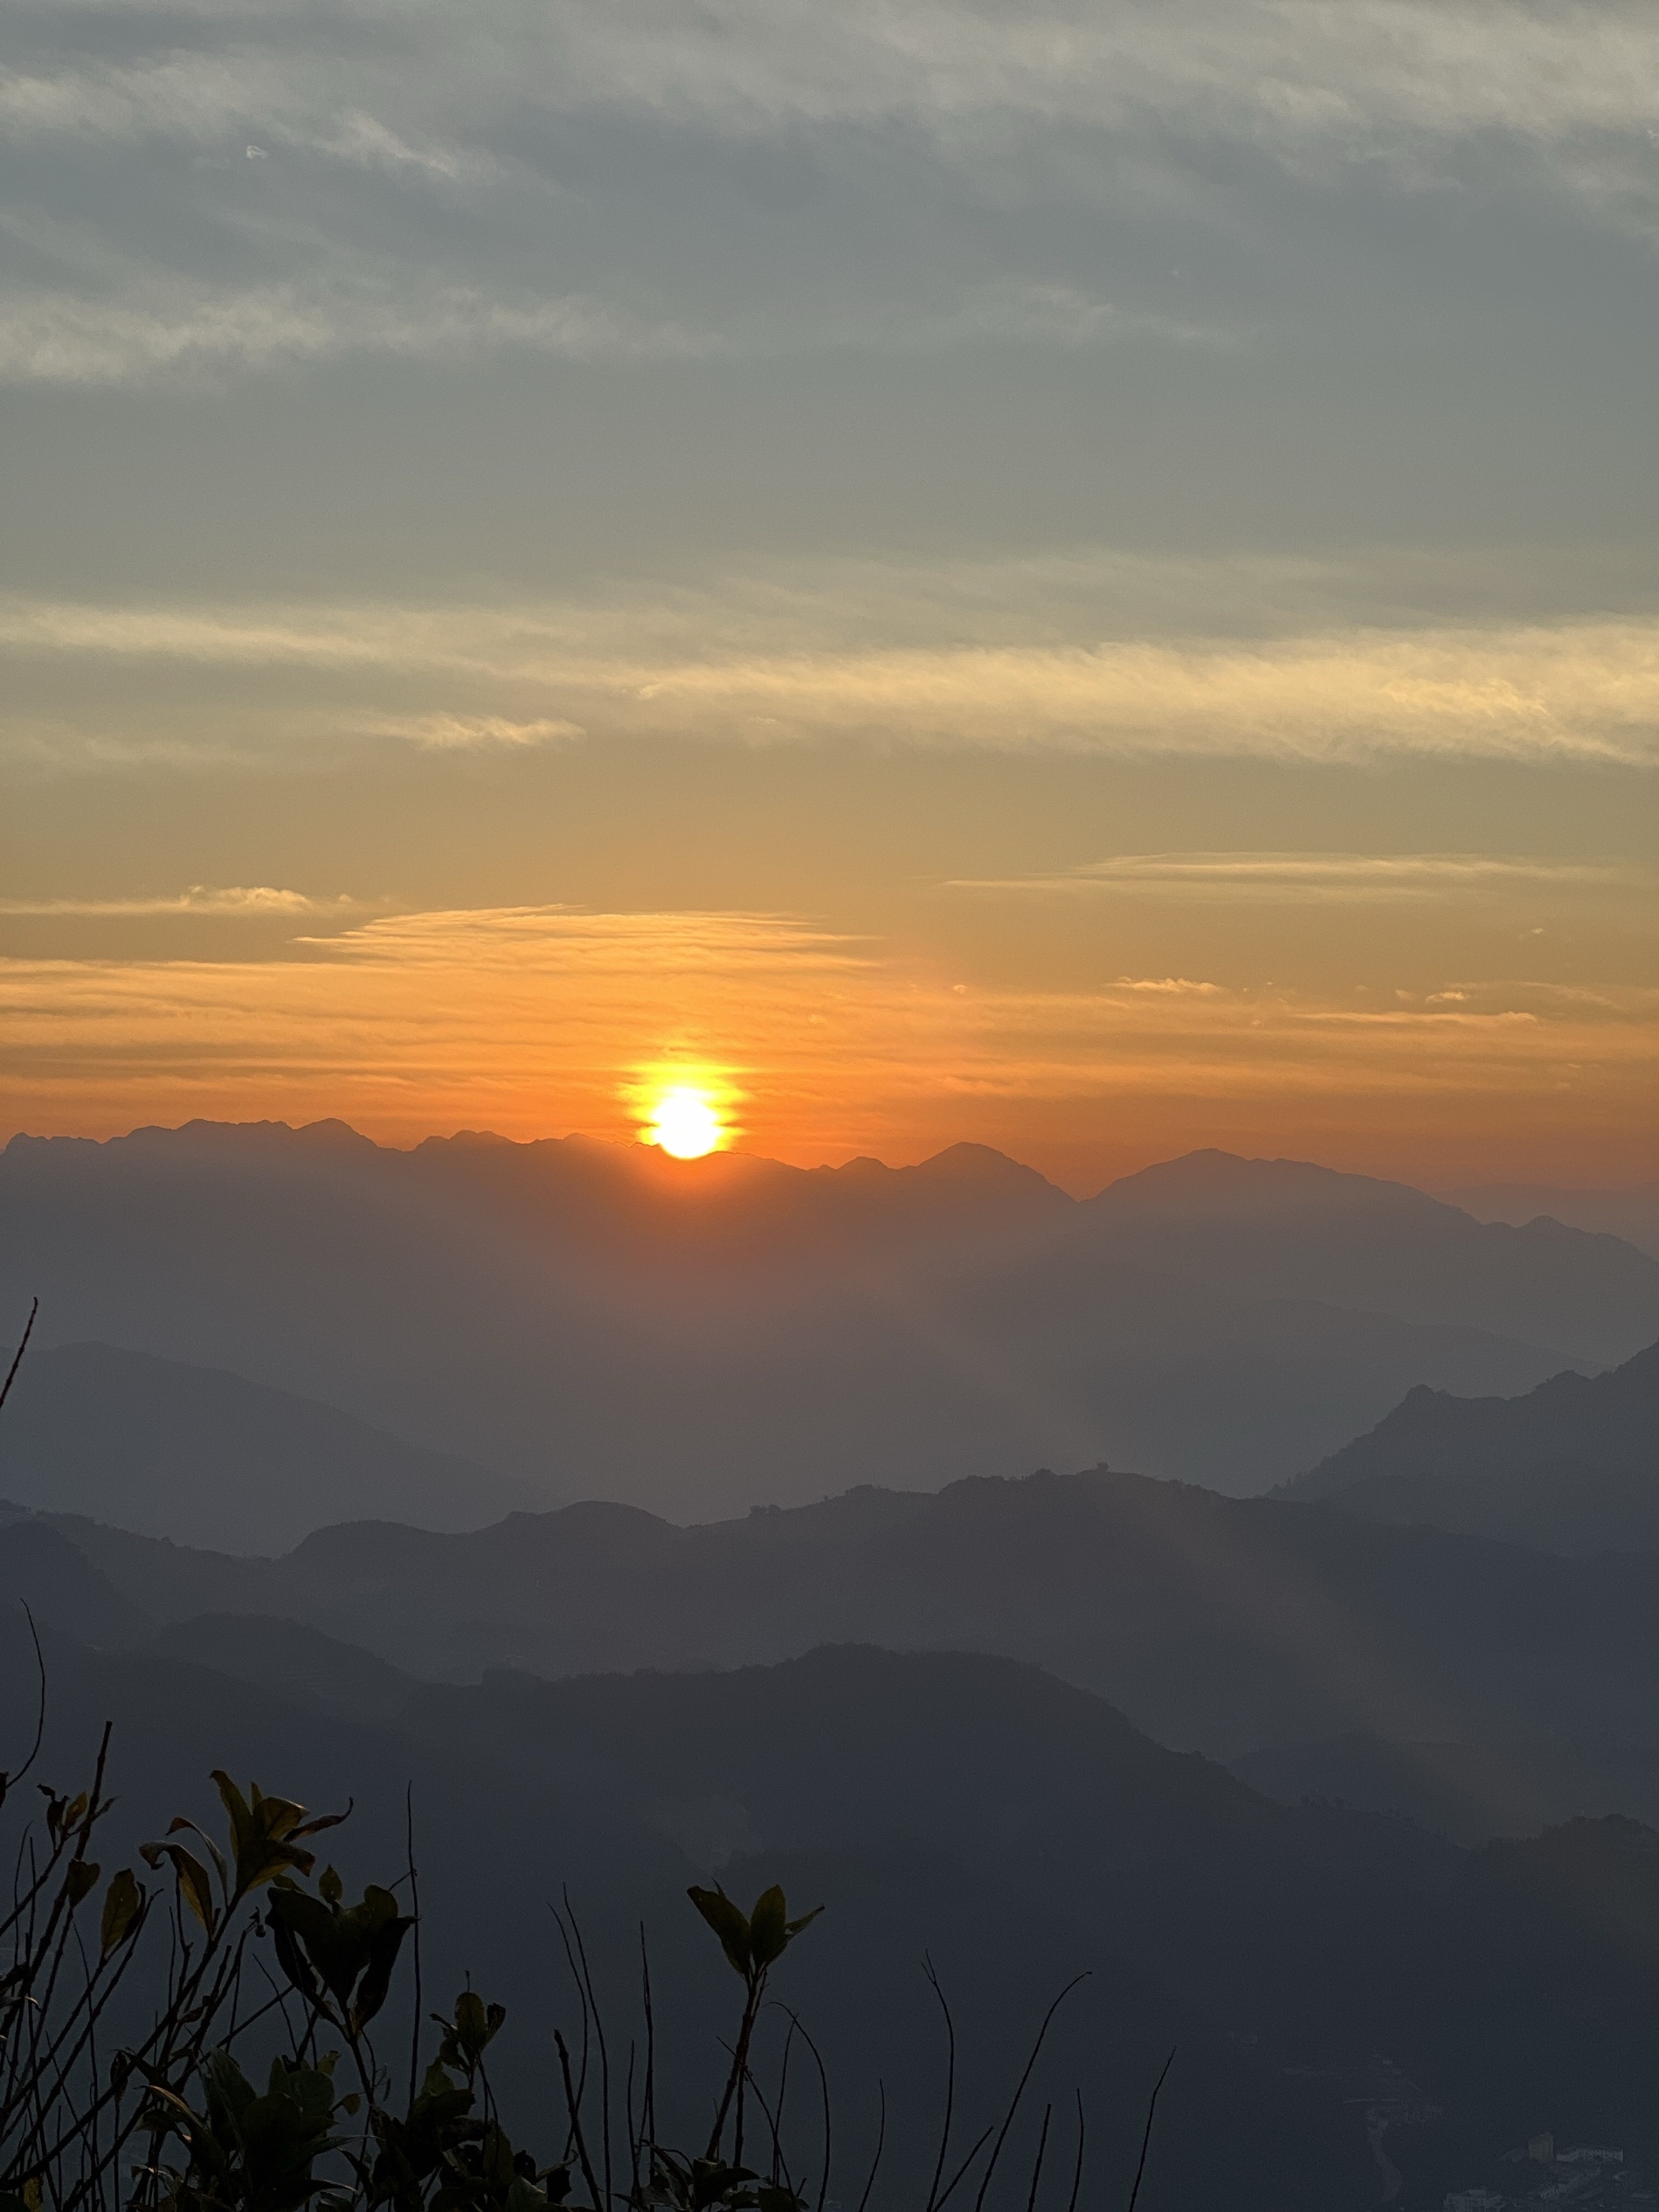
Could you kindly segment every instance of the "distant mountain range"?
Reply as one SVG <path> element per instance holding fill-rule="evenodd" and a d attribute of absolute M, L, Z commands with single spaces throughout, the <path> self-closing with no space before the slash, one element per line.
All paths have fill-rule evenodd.
<path fill-rule="evenodd" d="M 1193 1487 L 1100 1473 L 954 1483 L 937 1495 L 863 1490 L 808 1508 L 758 1510 L 741 1521 L 682 1528 L 634 1509 L 597 1502 L 457 1536 L 367 1522 L 319 1531 L 280 1561 L 227 1558 L 57 1516 L 0 1530 L 0 1593 L 10 1547 L 53 1540 L 98 1573 L 118 1607 L 107 1641 L 130 1641 L 130 1614 L 159 1625 L 210 1614 L 264 1616 L 303 1624 L 415 1675 L 466 1683 L 505 1666 L 553 1678 L 603 1671 L 722 1668 L 792 1658 L 821 1643 L 868 1642 L 895 1649 L 976 1650 L 1034 1663 L 1109 1700 L 1161 1742 L 1221 1757 L 1365 1732 L 1400 1744 L 1586 1738 L 1659 1747 L 1659 1556 L 1568 1560 L 1441 1530 L 1376 1525 L 1324 1504 L 1227 1498 Z M 92 1620 L 83 1596 L 66 1621 Z"/>
<path fill-rule="evenodd" d="M 1517 1399 L 1462 1398 L 1419 1386 L 1377 1427 L 1282 1490 L 1287 1498 L 1329 1500 L 1342 1510 L 1377 1523 L 1421 1524 L 1576 1554 L 1638 1549 L 1659 1553 L 1659 1344 L 1608 1372 L 1590 1379 L 1564 1372 Z"/>
<path fill-rule="evenodd" d="M 1659 1182 L 1624 1186 L 1562 1186 L 1489 1184 L 1439 1192 L 1439 1196 L 1483 1221 L 1501 1221 L 1520 1226 L 1545 1215 L 1566 1226 L 1620 1237 L 1653 1257 L 1659 1257 Z"/>
<path fill-rule="evenodd" d="M 522 1484 L 548 1504 L 577 1497 L 623 1498 L 686 1521 L 812 1498 L 864 1478 L 901 1487 L 1104 1462 L 1248 1493 L 1293 1476 L 1372 1427 L 1416 1384 L 1467 1395 L 1524 1391 L 1567 1365 L 1594 1372 L 1659 1336 L 1659 1263 L 1616 1240 L 1543 1223 L 1489 1225 L 1405 1187 L 1301 1165 L 1200 1153 L 1128 1179 L 1081 1204 L 999 1153 L 962 1145 L 916 1167 L 800 1171 L 735 1153 L 681 1164 L 639 1146 L 459 1137 L 391 1151 L 342 1127 L 195 1124 L 108 1142 L 15 1138 L 0 1157 L 0 1317 L 42 1296 L 41 1347 L 92 1340 L 260 1382 L 386 1432 L 380 1444 L 333 1442 L 320 1464 L 392 1471 L 399 1437 Z M 328 1519 L 367 1509 L 455 1523 L 435 1463 L 418 1481 L 408 1460 L 411 1503 L 365 1509 L 346 1490 Z M 168 1532 L 252 1549 L 271 1530 L 173 1521 Z M 80 1503 L 128 1478 L 79 1462 Z M 171 1512 L 216 1493 L 179 1478 Z"/>
<path fill-rule="evenodd" d="M 186 1540 L 205 1549 L 280 1553 L 329 1522 L 380 1517 L 448 1531 L 481 1526 L 536 1500 L 529 1488 L 453 1455 L 420 1449 L 324 1406 L 225 1373 L 97 1344 L 73 1344 L 31 1353 L 21 1369 L 0 1423 L 0 1496 L 28 1506 L 79 1514 L 149 1535 Z"/>

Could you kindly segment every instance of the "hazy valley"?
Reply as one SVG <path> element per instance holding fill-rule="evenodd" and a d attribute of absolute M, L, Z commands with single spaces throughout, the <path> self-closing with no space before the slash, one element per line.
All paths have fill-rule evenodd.
<path fill-rule="evenodd" d="M 627 2007 L 629 1930 L 646 1914 L 670 2015 L 702 2034 L 708 2000 L 672 1902 L 687 1879 L 782 1880 L 833 1915 L 798 1987 L 847 2106 L 847 2154 L 868 2156 L 872 2070 L 896 2104 L 924 2108 L 939 2086 L 925 1951 L 975 2029 L 964 2087 L 989 2100 L 1054 1989 L 1087 1969 L 1042 2058 L 1052 2092 L 1087 2075 L 1106 2169 L 1128 2167 L 1155 2050 L 1180 2050 L 1156 2201 L 1365 2205 L 1391 2171 L 1431 2206 L 1544 2124 L 1659 2167 L 1648 2084 L 1659 1949 L 1659 1262 L 1605 1234 L 1488 1224 L 1397 1185 L 1201 1153 L 1077 1202 L 999 1155 L 960 1150 L 915 1169 L 800 1172 L 726 1156 L 697 1179 L 607 1147 L 463 1142 L 388 1153 L 341 1130 L 194 1129 L 97 1145 L 15 1142 L 0 1159 L 7 1295 L 40 1284 L 42 1320 L 0 1424 L 0 1581 L 8 1680 L 28 1683 L 23 1602 L 45 1641 L 51 1756 L 115 1720 L 119 1817 L 134 1833 L 199 1797 L 208 1766 L 250 1767 L 319 1804 L 358 1798 L 343 1864 L 395 1861 L 407 1801 L 434 1910 L 430 1970 L 476 1973 L 537 2048 L 562 2005 L 546 1935 L 517 1935 L 525 1903 L 570 1885 L 611 2002 Z M 535 2105 L 533 2056 L 501 2074 L 508 2103 Z M 911 2130 L 891 2185 L 922 2185 Z"/>

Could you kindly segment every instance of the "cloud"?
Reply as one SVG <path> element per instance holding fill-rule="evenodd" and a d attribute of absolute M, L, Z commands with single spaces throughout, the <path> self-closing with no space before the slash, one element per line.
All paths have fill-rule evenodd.
<path fill-rule="evenodd" d="M 375 83 L 392 90 L 397 79 L 371 70 L 365 81 L 361 62 L 328 52 L 344 21 L 315 17 L 318 44 L 311 48 L 275 40 L 264 52 L 245 37 L 239 51 L 192 53 L 182 42 L 159 56 L 128 61 L 70 61 L 42 71 L 0 73 L 0 121 L 15 141 L 64 136 L 131 148 L 152 142 L 215 151 L 259 128 L 242 150 L 246 160 L 269 160 L 275 150 L 325 156 L 358 168 L 411 171 L 445 181 L 482 180 L 494 174 L 489 157 L 427 134 L 416 144 L 370 112 L 339 99 L 342 82 Z M 134 10 L 142 26 L 147 10 Z"/>
<path fill-rule="evenodd" d="M 0 604 L 0 644 L 28 657 L 336 674 L 429 688 L 440 678 L 451 704 L 371 717 L 432 742 L 515 742 L 511 731 L 674 738 L 752 745 L 862 739 L 950 749 L 1338 762 L 1391 756 L 1659 766 L 1659 622 L 1646 620 L 1337 629 L 1312 635 L 1106 640 L 1095 645 L 833 642 L 837 607 L 674 600 L 504 606 L 93 605 L 15 598 Z M 362 704 L 341 711 L 344 727 L 362 727 Z M 272 712 L 269 682 L 261 685 L 260 711 Z"/>
<path fill-rule="evenodd" d="M 579 725 L 565 720 L 548 718 L 516 721 L 500 715 L 428 713 L 403 717 L 393 715 L 366 718 L 360 726 L 365 733 L 407 739 L 425 750 L 444 750 L 537 746 L 580 741 L 587 734 Z"/>
<path fill-rule="evenodd" d="M 619 7 L 593 0 L 561 16 L 578 96 L 747 117 L 937 119 L 1010 108 L 1045 121 L 1114 121 L 1151 108 L 1166 120 L 1284 141 L 1338 141 L 1404 128 L 1442 136 L 1496 128 L 1544 142 L 1580 130 L 1633 130 L 1659 116 L 1659 72 L 1645 11 L 1638 5 L 1531 7 L 1491 0 L 1227 0 L 1188 8 L 954 7 L 945 0 L 861 0 L 833 11 L 764 0 L 727 0 L 690 14 L 661 0 Z"/>
<path fill-rule="evenodd" d="M 1139 236 L 1110 287 L 1065 210 L 1224 241 L 1260 243 L 1239 164 L 1301 191 L 1345 172 L 1372 197 L 1436 189 L 1512 204 L 1545 186 L 1590 222 L 1659 237 L 1659 65 L 1645 9 L 1487 0 L 1199 0 L 1180 8 L 856 0 L 830 10 L 796 0 L 561 0 L 531 12 L 508 0 L 472 5 L 163 6 L 136 0 L 116 13 L 65 7 L 16 42 L 17 65 L 0 76 L 0 119 L 24 171 L 18 207 L 73 210 L 133 271 L 115 289 L 29 268 L 0 323 L 0 375 L 70 384 L 149 382 L 181 366 L 226 374 L 370 353 L 453 362 L 525 349 L 570 360 L 782 357 L 819 349 L 1144 344 L 1239 349 L 1271 318 L 1218 282 L 1208 301 L 1129 273 L 1175 258 Z M 787 237 L 766 188 L 735 225 L 722 154 L 754 146 L 805 149 L 828 216 Z M 1044 245 L 983 218 L 1017 205 L 1044 211 Z M 618 188 L 594 147 L 609 139 Z"/>
<path fill-rule="evenodd" d="M 266 886 L 213 888 L 196 884 L 183 893 L 162 896 L 90 899 L 59 898 L 52 899 L 0 898 L 0 915 L 17 916 L 96 918 L 137 918 L 175 916 L 233 916 L 259 919 L 301 918 L 350 910 L 357 902 L 342 894 L 335 901 L 319 900 L 296 891 Z"/>
<path fill-rule="evenodd" d="M 1545 145 L 1580 132 L 1634 132 L 1659 121 L 1659 65 L 1641 0 L 1535 8 L 1516 0 L 1215 0 L 1175 10 L 1134 3 L 1088 10 L 1066 4 L 954 6 L 949 0 L 854 0 L 829 11 L 797 0 L 562 0 L 529 17 L 506 0 L 482 0 L 461 17 L 441 6 L 272 7 L 254 17 L 238 5 L 122 11 L 134 25 L 197 25 L 199 55 L 174 31 L 171 53 L 15 73 L 0 86 L 0 107 L 16 127 L 118 136 L 217 130 L 224 119 L 339 112 L 378 89 L 379 107 L 459 115 L 474 132 L 500 110 L 530 106 L 557 113 L 596 107 L 743 129 L 900 121 L 944 128 L 960 118 L 993 113 L 1110 126 L 1141 115 L 1273 143 L 1335 142 L 1354 156 L 1367 138 L 1404 131 L 1443 138 L 1497 130 Z"/>
<path fill-rule="evenodd" d="M 259 284 L 209 281 L 111 251 L 80 228 L 12 216 L 0 224 L 34 259 L 56 260 L 73 281 L 52 287 L 15 285 L 0 292 L 0 383 L 75 386 L 167 384 L 180 377 L 374 355 L 463 365 L 508 352 L 576 362 L 783 359 L 823 349 L 926 354 L 980 343 L 1075 348 L 1153 343 L 1219 352 L 1248 345 L 1246 331 L 1114 302 L 1071 286 L 993 278 L 956 287 L 947 301 L 843 299 L 815 310 L 798 302 L 727 316 L 723 323 L 642 315 L 591 292 L 554 293 L 437 280 L 434 266 L 350 251 L 330 252 L 328 273 Z M 263 149 L 249 145 L 244 159 L 267 159 Z"/>
<path fill-rule="evenodd" d="M 1213 982 L 1172 977 L 1134 978 L 1126 976 L 1118 978 L 1118 988 L 1137 992 L 1168 997 L 1214 997 L 1221 995 L 1224 987 Z"/>
<path fill-rule="evenodd" d="M 370 353 L 461 361 L 506 347 L 576 360 L 702 357 L 719 349 L 719 340 L 669 323 L 649 325 L 600 301 L 580 296 L 506 302 L 457 287 L 392 301 L 366 287 L 210 287 L 162 278 L 114 298 L 59 291 L 15 291 L 0 296 L 0 382 L 94 386 L 141 383 L 229 368 L 265 368 L 285 362 Z"/>
<path fill-rule="evenodd" d="M 1074 869 L 1025 877 L 954 881 L 946 888 L 966 890 L 1075 894 L 1116 892 L 1198 899 L 1257 899 L 1275 902 L 1416 900 L 1517 891 L 1634 889 L 1651 893 L 1653 879 L 1621 867 L 1543 857 L 1470 854 L 1370 854 L 1332 853 L 1202 852 L 1119 855 Z M 1213 989 L 1172 981 L 1132 985 L 1138 989 Z"/>

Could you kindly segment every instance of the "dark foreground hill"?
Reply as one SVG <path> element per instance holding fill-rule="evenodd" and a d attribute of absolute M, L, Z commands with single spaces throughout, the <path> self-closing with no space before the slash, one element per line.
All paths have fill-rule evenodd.
<path fill-rule="evenodd" d="M 865 1490 L 803 1509 L 758 1510 L 741 1521 L 682 1528 L 631 1508 L 592 1503 L 451 1537 L 377 1523 L 321 1531 L 278 1562 L 220 1558 L 72 1520 L 52 1522 L 128 1603 L 157 1623 L 211 1612 L 280 1616 L 362 1647 L 411 1673 L 464 1682 L 505 1664 L 550 1677 L 607 1670 L 728 1667 L 791 1658 L 821 1642 L 866 1642 L 893 1649 L 988 1651 L 1033 1662 L 1108 1698 L 1161 1741 L 1230 1758 L 1264 1745 L 1367 1732 L 1403 1743 L 1598 1737 L 1659 1746 L 1659 1558 L 1566 1559 L 1435 1530 L 1373 1525 L 1328 1505 L 1223 1498 L 1203 1490 L 1102 1472 L 955 1483 L 937 1495 Z M 0 1577 L 7 1548 L 26 1528 L 0 1533 Z"/>
<path fill-rule="evenodd" d="M 1330 1500 L 1346 1511 L 1378 1523 L 1427 1524 L 1566 1553 L 1659 1549 L 1659 1345 L 1655 1344 L 1611 1372 L 1591 1378 L 1565 1372 L 1517 1399 L 1462 1399 L 1420 1386 L 1373 1429 L 1282 1490 L 1286 1497 Z"/>
<path fill-rule="evenodd" d="M 625 2066 L 639 1916 L 652 1943 L 660 2046 L 718 2063 L 725 1975 L 682 1900 L 685 1882 L 715 1875 L 741 1896 L 777 1875 L 796 1901 L 829 1908 L 780 1985 L 814 2030 L 835 2092 L 840 2202 L 855 2201 L 883 2082 L 893 2147 L 882 2202 L 918 2201 L 931 2160 L 943 2056 L 920 1960 L 931 1953 L 955 2006 L 963 2056 L 957 2112 L 988 2115 L 1049 1997 L 1073 1972 L 1091 1974 L 1061 2014 L 1017 2144 L 1016 2212 L 1042 2104 L 1069 2115 L 1074 2083 L 1088 2101 L 1090 2198 L 1124 2201 L 1149 2083 L 1172 2043 L 1179 2052 L 1143 2203 L 1358 2212 L 1379 2195 L 1378 2141 L 1407 2178 L 1407 2203 L 1434 2204 L 1530 2133 L 1621 2144 L 1635 2165 L 1659 2158 L 1649 2078 L 1659 2018 L 1658 1838 L 1627 1822 L 1580 1823 L 1526 1845 L 1464 1853 L 1395 1821 L 1270 1804 L 1204 1760 L 1161 1751 L 1099 1701 L 1027 1667 L 977 1656 L 826 1649 L 771 1669 L 545 1683 L 502 1675 L 471 1689 L 411 1687 L 397 1718 L 343 1720 L 294 1687 L 279 1695 L 239 1678 L 269 1656 L 264 1626 L 214 1629 L 216 1666 L 143 1644 L 112 1659 L 54 1636 L 45 1773 L 59 1780 L 106 1717 L 117 1724 L 114 1785 L 135 1837 L 177 1811 L 211 1812 L 204 1770 L 217 1763 L 320 1805 L 358 1801 L 335 1853 L 349 1880 L 403 1866 L 408 1784 L 419 1865 L 426 2000 L 472 1980 L 510 2008 L 495 2073 L 517 2131 L 544 2136 L 550 2027 L 572 2015 L 548 1906 L 566 1882 L 582 1914 L 612 2027 L 612 2064 Z M 671 2125 L 689 2134 L 702 2107 L 684 2068 L 658 2085 Z"/>
<path fill-rule="evenodd" d="M 0 1496 L 31 1507 L 82 1515 L 138 1531 L 225 1551 L 278 1553 L 319 1526 L 346 1519 L 384 1517 L 443 1531 L 480 1527 L 536 1500 L 528 1487 L 453 1455 L 421 1449 L 322 1405 L 225 1372 L 85 1342 L 32 1352 L 20 1370 L 0 1425 Z"/>
<path fill-rule="evenodd" d="M 996 1152 L 964 1146 L 902 1170 L 865 1160 L 810 1172 L 734 1153 L 681 1164 L 639 1146 L 454 1137 L 395 1152 L 342 1128 L 194 1125 L 108 1142 L 17 1138 L 0 1155 L 0 1317 L 42 1296 L 41 1344 L 89 1339 L 216 1367 L 308 1397 L 534 1484 L 540 1498 L 622 1497 L 688 1520 L 812 1497 L 859 1477 L 901 1486 L 1103 1460 L 1245 1493 L 1289 1477 L 1372 1425 L 1418 1383 L 1468 1394 L 1524 1390 L 1567 1365 L 1605 1365 L 1659 1336 L 1659 1263 L 1615 1240 L 1543 1225 L 1489 1225 L 1403 1187 L 1302 1165 L 1199 1154 L 1127 1180 L 1083 1205 Z"/>

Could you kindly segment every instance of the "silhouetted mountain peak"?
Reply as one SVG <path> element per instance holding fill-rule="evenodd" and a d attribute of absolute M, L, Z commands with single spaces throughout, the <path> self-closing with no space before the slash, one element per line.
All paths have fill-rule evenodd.
<path fill-rule="evenodd" d="M 125 1138 L 108 1139 L 110 1144 L 126 1144 L 138 1149 L 160 1146 L 183 1151 L 263 1152 L 294 1151 L 319 1153 L 341 1152 L 365 1156 L 385 1149 L 336 1116 L 296 1126 L 277 1119 L 232 1123 L 198 1117 L 174 1128 L 149 1124 L 135 1130 Z"/>
<path fill-rule="evenodd" d="M 1109 1213 L 1246 1213 L 1293 1209 L 1347 1214 L 1363 1209 L 1384 1209 L 1428 1217 L 1436 1214 L 1457 1216 L 1461 1211 L 1406 1185 L 1292 1159 L 1248 1158 L 1206 1147 L 1148 1167 L 1112 1182 L 1089 1204 Z"/>
<path fill-rule="evenodd" d="M 1609 1372 L 1590 1377 L 1565 1371 L 1517 1398 L 1465 1398 L 1418 1386 L 1373 1428 L 1282 1489 L 1282 1495 L 1325 1500 L 1366 1518 L 1399 1523 L 1419 1522 L 1574 1552 L 1608 1547 L 1659 1548 L 1659 1343 Z"/>
<path fill-rule="evenodd" d="M 433 1135 L 421 1140 L 412 1150 L 416 1155 L 447 1149 L 457 1151 L 479 1150 L 501 1150 L 510 1146 L 513 1141 L 494 1131 L 464 1129 L 453 1132 L 446 1137 Z"/>
<path fill-rule="evenodd" d="M 964 1141 L 953 1144 L 920 1162 L 911 1172 L 919 1179 L 970 1188 L 1017 1189 L 1023 1192 L 1048 1193 L 1069 1206 L 1073 1201 L 1037 1171 L 1017 1161 L 995 1148 Z"/>

